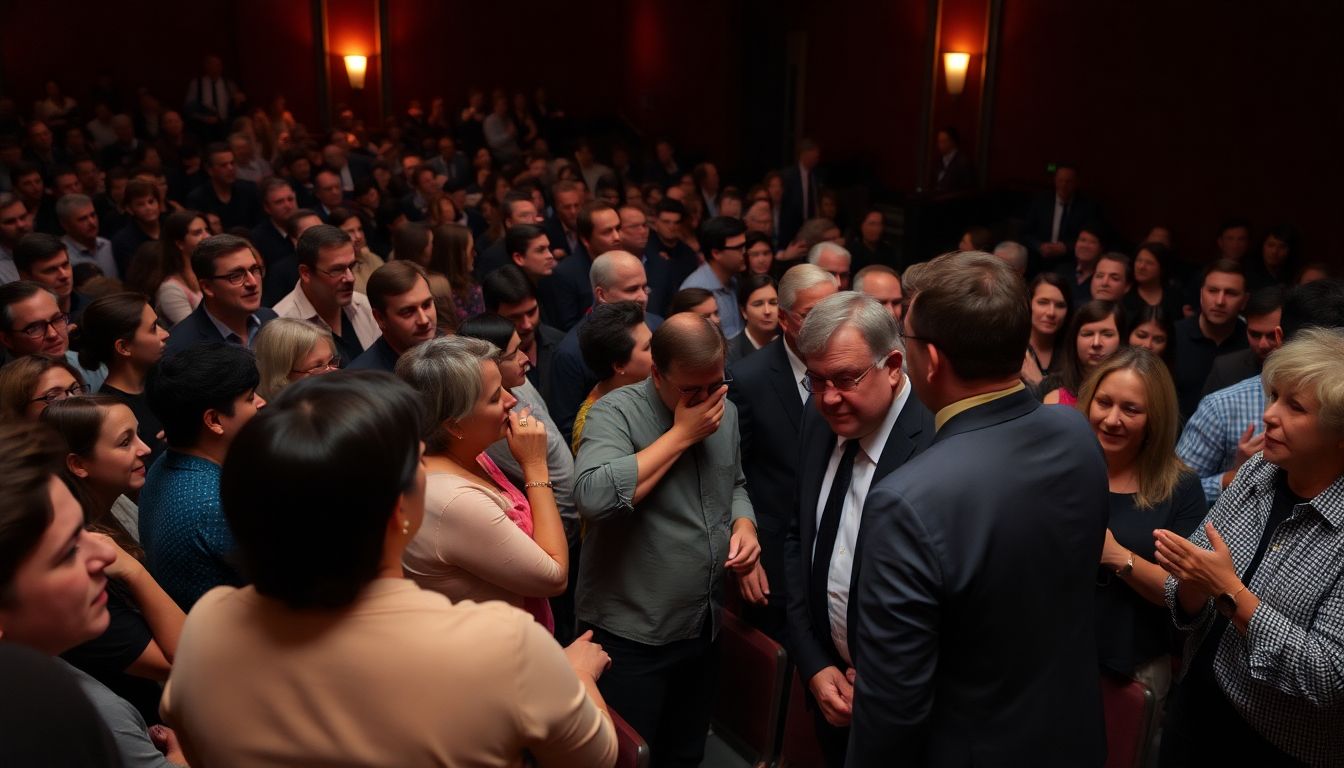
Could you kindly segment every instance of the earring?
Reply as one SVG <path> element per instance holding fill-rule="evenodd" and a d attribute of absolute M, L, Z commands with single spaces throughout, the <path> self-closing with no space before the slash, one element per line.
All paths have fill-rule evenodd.
<path fill-rule="evenodd" d="M 401 525 L 401 531 L 403 535 L 409 535 L 411 526 L 409 520 L 403 519 Z"/>

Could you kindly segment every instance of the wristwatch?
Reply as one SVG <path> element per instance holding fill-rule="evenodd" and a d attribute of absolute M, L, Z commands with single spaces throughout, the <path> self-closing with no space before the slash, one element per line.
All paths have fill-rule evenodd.
<path fill-rule="evenodd" d="M 1237 603 L 1235 598 L 1248 587 L 1244 585 L 1234 593 L 1220 593 L 1214 600 L 1214 606 L 1219 613 L 1226 618 L 1231 619 L 1234 617 L 1237 611 Z"/>

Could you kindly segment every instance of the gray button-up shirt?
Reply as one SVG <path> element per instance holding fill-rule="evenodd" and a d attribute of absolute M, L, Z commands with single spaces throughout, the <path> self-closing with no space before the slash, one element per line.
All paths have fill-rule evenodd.
<path fill-rule="evenodd" d="M 651 445 L 673 426 L 673 413 L 661 402 L 652 379 L 615 390 L 594 403 L 588 415 L 582 444 L 576 460 L 575 504 L 588 526 L 581 554 L 576 603 L 578 619 L 642 644 L 662 645 L 699 636 L 708 617 L 717 635 L 721 607 L 720 598 L 732 524 L 740 517 L 756 521 L 746 490 L 740 459 L 737 411 L 729 401 L 718 431 L 683 453 L 658 483 L 637 505 L 633 502 L 638 472 L 635 454 Z"/>

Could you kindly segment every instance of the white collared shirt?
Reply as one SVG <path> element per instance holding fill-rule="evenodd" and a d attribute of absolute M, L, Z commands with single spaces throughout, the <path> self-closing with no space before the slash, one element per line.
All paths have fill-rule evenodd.
<path fill-rule="evenodd" d="M 349 319 L 361 346 L 366 350 L 380 337 L 381 333 L 373 316 L 367 296 L 356 291 L 349 305 L 342 308 L 343 312 Z M 294 289 L 272 307 L 278 316 L 308 321 L 339 335 L 340 329 L 330 329 L 303 292 L 300 282 L 296 283 Z"/>
<path fill-rule="evenodd" d="M 1061 199 L 1056 196 L 1055 198 L 1051 234 L 1051 242 L 1059 242 L 1062 225 L 1062 221 L 1066 204 Z"/>
<path fill-rule="evenodd" d="M 806 389 L 803 384 L 807 369 L 805 364 L 801 360 L 792 350 L 789 346 L 786 340 L 782 340 L 783 345 L 793 374 L 793 378 L 799 392 L 801 402 L 805 405 L 810 393 Z"/>
<path fill-rule="evenodd" d="M 882 452 L 901 412 L 909 399 L 911 388 L 903 375 L 901 382 L 901 390 L 894 399 L 881 425 L 866 437 L 860 438 L 860 450 L 856 452 L 849 490 L 844 499 L 834 548 L 829 564 L 827 588 L 829 617 L 833 644 L 842 658 L 852 666 L 852 661 L 847 642 L 847 616 L 852 570 L 864 503 L 871 487 Z M 816 524 L 818 528 L 845 447 L 850 440 L 837 440 L 821 485 L 816 508 Z"/>

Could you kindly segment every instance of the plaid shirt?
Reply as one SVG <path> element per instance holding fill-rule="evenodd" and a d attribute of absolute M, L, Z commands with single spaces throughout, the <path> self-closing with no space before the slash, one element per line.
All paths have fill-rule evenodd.
<path fill-rule="evenodd" d="M 1344 509 L 1344 475 L 1316 497 L 1295 507 L 1290 517 L 1278 526 L 1258 567 L 1247 586 L 1261 601 L 1251 618 L 1244 636 L 1229 624 L 1221 636 L 1214 660 L 1214 673 L 1220 688 L 1246 721 L 1275 746 L 1298 759 L 1314 765 L 1338 764 L 1344 749 L 1344 635 Z M 1258 454 L 1247 461 L 1207 517 L 1227 543 L 1239 577 L 1254 556 L 1272 508 L 1279 469 Z M 1192 659 L 1216 618 L 1211 599 L 1194 619 L 1187 622 L 1176 600 L 1176 579 L 1167 577 L 1165 597 L 1178 629 L 1193 629 L 1187 641 L 1185 659 Z M 1210 548 L 1202 524 L 1189 539 L 1198 546 Z"/>
<path fill-rule="evenodd" d="M 1266 398 L 1259 374 L 1230 387 L 1211 393 L 1203 398 L 1194 414 L 1187 423 L 1176 448 L 1177 456 L 1199 476 L 1208 502 L 1213 505 L 1222 493 L 1221 475 L 1234 466 L 1238 443 L 1247 426 L 1255 425 L 1257 434 L 1263 431 L 1263 413 L 1266 407 Z"/>

